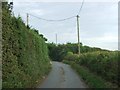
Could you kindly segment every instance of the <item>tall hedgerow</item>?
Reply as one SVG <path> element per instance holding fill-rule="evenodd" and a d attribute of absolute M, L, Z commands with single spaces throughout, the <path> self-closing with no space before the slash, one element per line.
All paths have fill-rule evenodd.
<path fill-rule="evenodd" d="M 34 87 L 37 81 L 38 82 L 42 77 L 43 76 L 47 74 L 50 68 L 48 53 L 47 47 L 45 42 L 44 38 L 39 35 L 34 29 L 28 28 L 26 27 L 24 22 L 22 21 L 21 17 L 17 17 L 12 16 L 7 3 L 4 2 L 2 5 L 2 44 L 2 66 L 2 77 L 3 83 L 2 81 L 3 88 L 24 88 L 29 87 L 27 88 Z"/>

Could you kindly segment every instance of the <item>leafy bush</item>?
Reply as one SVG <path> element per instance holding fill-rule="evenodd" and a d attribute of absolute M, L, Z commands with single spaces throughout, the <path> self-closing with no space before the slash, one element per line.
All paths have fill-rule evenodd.
<path fill-rule="evenodd" d="M 97 89 L 102 88 L 118 88 L 118 86 L 109 82 L 108 82 L 99 76 L 94 74 L 95 73 L 93 73 L 87 68 L 83 66 L 81 66 L 73 61 L 66 61 L 63 63 L 70 64 L 73 69 L 75 69 L 75 70 L 86 83 L 87 84 L 89 88 L 99 88 Z"/>
<path fill-rule="evenodd" d="M 56 46 L 54 43 L 48 43 L 49 54 L 50 58 L 54 61 L 62 61 L 67 54 L 68 52 L 72 52 L 74 54 L 78 54 L 78 43 L 74 43 L 60 44 Z M 80 49 L 81 53 L 91 52 L 98 51 L 108 51 L 103 49 L 93 47 L 85 46 L 84 47 L 82 43 L 80 43 Z"/>
<path fill-rule="evenodd" d="M 99 51 L 95 52 L 90 52 L 81 54 L 79 58 L 77 55 L 72 54 L 66 55 L 63 62 L 66 63 L 68 63 L 68 61 L 73 61 L 77 64 L 79 64 L 79 66 L 83 66 L 87 67 L 90 71 L 97 75 L 101 77 L 105 80 L 109 82 L 113 83 L 117 85 L 119 84 L 119 79 L 118 75 L 119 77 L 118 62 L 119 62 L 118 57 L 118 51 Z"/>
<path fill-rule="evenodd" d="M 2 47 L 3 52 L 2 55 L 2 80 L 3 88 L 19 88 L 34 87 L 34 86 L 38 80 L 42 78 L 42 76 L 46 75 L 49 71 L 50 70 L 50 66 L 47 47 L 43 38 L 38 35 L 40 34 L 36 33 L 33 29 L 28 29 L 25 25 L 20 17 L 17 18 L 13 16 L 11 16 L 9 9 L 6 7 L 8 7 L 7 3 L 3 3 L 2 8 L 2 16 L 3 14 L 2 21 Z"/>
<path fill-rule="evenodd" d="M 80 57 L 76 54 L 71 53 L 73 52 L 68 52 L 66 56 L 65 55 L 64 60 L 74 61 L 79 59 L 77 58 Z"/>
<path fill-rule="evenodd" d="M 99 52 L 95 52 L 85 53 L 80 56 L 79 64 L 87 67 L 92 71 L 96 73 L 100 76 L 101 76 L 105 79 L 114 83 L 118 83 L 118 54 L 117 50 L 116 52 L 108 51 L 110 52 L 106 51 L 97 51 Z"/>

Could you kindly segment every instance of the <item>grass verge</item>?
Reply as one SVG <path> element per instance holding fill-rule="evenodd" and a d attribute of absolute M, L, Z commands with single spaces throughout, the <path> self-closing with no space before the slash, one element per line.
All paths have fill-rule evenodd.
<path fill-rule="evenodd" d="M 71 65 L 71 66 L 80 76 L 86 83 L 90 88 L 117 88 L 117 86 L 112 84 L 112 83 L 106 81 L 100 77 L 89 71 L 89 69 L 83 66 L 81 66 L 72 61 L 62 61 L 65 63 Z"/>
<path fill-rule="evenodd" d="M 38 77 L 38 81 L 37 79 L 36 82 L 32 88 L 39 88 L 42 83 L 46 78 L 49 74 L 52 68 L 52 66 L 49 66 L 49 68 L 44 76 L 43 76 L 39 78 Z"/>

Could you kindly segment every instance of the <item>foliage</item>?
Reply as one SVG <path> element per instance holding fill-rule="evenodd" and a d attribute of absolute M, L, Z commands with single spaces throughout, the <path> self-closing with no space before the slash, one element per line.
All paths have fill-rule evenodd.
<path fill-rule="evenodd" d="M 67 60 L 72 61 L 79 60 L 78 57 L 80 57 L 76 54 L 71 53 L 73 52 L 68 52 L 66 56 L 65 55 L 64 60 Z"/>
<path fill-rule="evenodd" d="M 80 57 L 79 64 L 87 67 L 93 72 L 94 72 L 106 80 L 111 81 L 109 82 L 116 83 L 117 85 L 118 81 L 118 52 L 114 52 L 110 51 L 112 52 L 102 51 L 103 52 L 99 51 L 98 52 L 86 53 L 82 54 Z"/>
<path fill-rule="evenodd" d="M 77 54 L 78 52 L 78 44 L 76 43 L 70 43 L 64 44 L 60 44 L 57 46 L 53 43 L 48 43 L 49 55 L 52 60 L 57 61 L 62 61 L 67 54 L 68 52 L 72 52 L 73 54 Z M 80 49 L 81 53 L 91 52 L 98 51 L 107 51 L 99 48 L 92 47 L 94 48 L 86 46 L 85 45 L 84 47 L 82 43 L 80 43 Z"/>
<path fill-rule="evenodd" d="M 10 11 L 9 11 L 7 3 L 3 3 L 2 8 L 2 16 L 3 14 L 2 21 L 3 21 L 2 26 L 2 42 L 3 46 L 2 67 L 2 73 L 3 75 L 2 80 L 3 88 L 26 88 L 35 87 L 33 86 L 37 83 L 35 82 L 40 79 L 49 72 L 50 68 L 47 46 L 45 43 L 44 39 L 38 35 L 37 30 L 35 31 L 32 29 L 27 28 L 20 17 L 17 18 L 11 15 Z"/>
<path fill-rule="evenodd" d="M 96 52 L 90 52 L 81 54 L 79 58 L 72 60 L 73 62 L 80 66 L 82 66 L 87 67 L 90 71 L 91 72 L 98 76 L 99 76 L 108 82 L 110 82 L 116 85 L 116 87 L 119 83 L 118 70 L 118 60 L 119 62 L 118 57 L 118 51 L 98 51 Z M 64 62 L 68 62 L 69 61 L 70 63 L 71 59 L 71 58 L 69 55 L 70 58 L 65 58 Z M 70 55 L 73 56 L 75 55 Z M 80 71 L 79 69 L 78 71 Z M 82 76 L 82 73 L 81 74 Z"/>
<path fill-rule="evenodd" d="M 57 46 L 53 43 L 48 43 L 49 54 L 50 58 L 54 61 L 62 61 L 67 52 L 65 48 L 63 48 L 64 46 L 59 45 Z"/>
<path fill-rule="evenodd" d="M 117 88 L 117 85 L 113 85 L 112 83 L 106 81 L 102 78 L 97 75 L 93 74 L 88 68 L 81 66 L 78 64 L 77 64 L 73 61 L 63 61 L 63 62 L 71 65 L 72 67 L 73 68 L 74 68 L 77 73 L 81 76 L 84 81 L 85 81 L 89 88 Z"/>

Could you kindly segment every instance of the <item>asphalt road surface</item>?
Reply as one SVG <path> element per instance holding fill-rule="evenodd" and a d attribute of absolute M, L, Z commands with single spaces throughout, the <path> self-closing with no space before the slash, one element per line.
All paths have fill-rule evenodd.
<path fill-rule="evenodd" d="M 76 73 L 69 65 L 58 62 L 52 62 L 52 70 L 49 74 L 48 76 L 38 88 L 86 88 L 87 86 L 85 84 Z"/>

